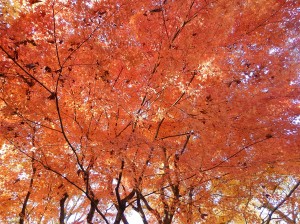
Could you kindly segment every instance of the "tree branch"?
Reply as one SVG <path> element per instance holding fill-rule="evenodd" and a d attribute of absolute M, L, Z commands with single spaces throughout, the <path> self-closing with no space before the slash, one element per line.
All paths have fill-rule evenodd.
<path fill-rule="evenodd" d="M 11 59 L 14 63 L 15 64 L 24 72 L 32 79 L 34 80 L 40 85 L 47 91 L 52 95 L 54 93 L 40 81 L 35 77 L 27 71 L 26 71 L 24 67 L 19 64 L 15 59 L 16 58 L 12 57 L 0 44 L 0 49 L 7 55 L 9 59 Z"/>
<path fill-rule="evenodd" d="M 106 224 L 110 224 L 109 223 L 107 219 L 103 213 L 101 212 L 97 206 L 98 202 L 97 204 L 93 197 L 92 199 L 89 194 L 83 189 L 65 175 L 54 169 L 48 165 L 47 165 L 40 160 L 37 159 L 32 156 L 29 155 L 29 154 L 22 150 L 11 141 L 10 140 L 6 138 L 12 145 L 18 149 L 21 153 L 37 162 L 42 165 L 45 169 L 52 172 L 56 174 L 67 181 L 69 183 L 84 194 L 88 199 L 89 201 L 90 199 L 91 204 L 96 205 L 95 208 L 95 209 L 100 216 L 102 217 Z"/>
<path fill-rule="evenodd" d="M 161 126 L 165 118 L 162 118 L 159 123 L 158 125 L 154 139 L 157 139 L 159 132 Z"/>
<path fill-rule="evenodd" d="M 26 215 L 26 210 L 27 204 L 33 188 L 33 183 L 36 172 L 36 168 L 34 164 L 35 160 L 34 159 L 34 155 L 33 155 L 31 160 L 32 168 L 32 173 L 29 186 L 29 189 L 24 200 L 21 212 L 20 211 L 19 218 L 20 216 L 19 224 L 24 224 L 25 219 Z"/>
<path fill-rule="evenodd" d="M 65 202 L 69 196 L 66 192 L 60 200 L 60 219 L 59 217 L 60 224 L 64 224 L 65 222 L 64 223 L 65 217 Z"/>
<path fill-rule="evenodd" d="M 296 184 L 291 190 L 286 197 L 282 200 L 274 207 L 270 213 L 269 212 L 268 218 L 266 222 L 266 224 L 269 224 L 271 222 L 272 216 L 279 208 L 281 205 L 285 203 L 294 192 L 300 185 L 300 179 Z"/>
<path fill-rule="evenodd" d="M 62 68 L 62 66 L 59 55 L 57 42 L 56 27 L 55 17 L 54 8 L 55 3 L 54 2 L 52 6 L 52 10 L 53 26 L 53 33 L 55 45 L 56 55 L 60 69 Z"/>
<path fill-rule="evenodd" d="M 224 163 L 235 157 L 242 152 L 247 149 L 250 148 L 250 147 L 262 142 L 270 138 L 267 138 L 269 137 L 262 139 L 256 142 L 255 142 L 243 147 L 239 150 L 225 159 L 222 160 L 222 161 L 215 165 L 209 168 L 201 170 L 201 172 L 205 172 L 216 168 L 223 164 Z"/>

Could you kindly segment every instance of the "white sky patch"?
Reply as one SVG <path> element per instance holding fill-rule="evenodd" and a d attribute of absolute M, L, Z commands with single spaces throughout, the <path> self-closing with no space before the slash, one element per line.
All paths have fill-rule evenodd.
<path fill-rule="evenodd" d="M 276 47 L 274 47 L 269 50 L 269 54 L 272 55 L 276 54 L 280 52 L 280 48 Z"/>
<path fill-rule="evenodd" d="M 1 157 L 1 156 L 5 155 L 5 154 L 8 149 L 8 145 L 7 144 L 3 144 L 0 149 L 0 159 Z"/>
<path fill-rule="evenodd" d="M 127 219 L 129 223 L 136 224 L 143 224 L 143 223 L 142 219 L 138 213 L 132 210 L 132 211 L 127 212 L 126 215 L 126 219 Z"/>
<path fill-rule="evenodd" d="M 296 125 L 300 125 L 300 115 L 296 115 L 298 116 L 293 117 L 292 122 L 292 124 Z"/>

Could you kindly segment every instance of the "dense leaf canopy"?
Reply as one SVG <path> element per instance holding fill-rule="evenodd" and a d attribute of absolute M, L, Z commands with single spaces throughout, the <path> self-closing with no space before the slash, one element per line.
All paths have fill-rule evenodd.
<path fill-rule="evenodd" d="M 300 106 L 300 37 L 300 3 L 296 0 L 143 0 L 139 1 L 125 0 L 16 0 L 0 2 L 0 148 L 0 223 L 152 223 L 271 223 L 277 221 L 284 223 L 300 223 L 299 190 L 300 151 L 299 146 Z"/>

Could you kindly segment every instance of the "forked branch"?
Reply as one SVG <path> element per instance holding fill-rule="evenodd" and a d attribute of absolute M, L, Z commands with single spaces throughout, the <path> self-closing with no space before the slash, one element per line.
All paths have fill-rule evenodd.
<path fill-rule="evenodd" d="M 281 206 L 287 201 L 300 185 L 300 179 L 296 184 L 290 191 L 286 196 L 286 197 L 279 202 L 271 211 L 268 216 L 268 218 L 266 222 L 265 223 L 265 224 L 269 224 L 271 222 L 272 218 L 272 216 L 279 208 Z"/>

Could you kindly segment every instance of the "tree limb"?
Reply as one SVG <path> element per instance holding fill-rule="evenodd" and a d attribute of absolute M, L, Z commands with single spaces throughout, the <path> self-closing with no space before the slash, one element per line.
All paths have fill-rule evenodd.
<path fill-rule="evenodd" d="M 287 195 L 284 199 L 279 202 L 271 211 L 268 216 L 268 218 L 266 222 L 264 223 L 269 224 L 271 222 L 272 216 L 279 208 L 281 205 L 285 203 L 294 192 L 300 185 L 300 179 Z"/>

